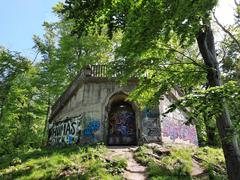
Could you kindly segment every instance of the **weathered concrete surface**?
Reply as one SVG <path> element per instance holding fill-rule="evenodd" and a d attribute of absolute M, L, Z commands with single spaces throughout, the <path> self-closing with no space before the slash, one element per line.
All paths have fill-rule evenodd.
<path fill-rule="evenodd" d="M 109 103 L 110 98 L 116 94 L 121 92 L 127 94 L 137 85 L 135 81 L 129 83 L 129 85 L 122 87 L 114 81 L 106 81 L 106 79 L 100 80 L 96 77 L 95 79 L 91 77 L 92 78 L 86 78 L 81 84 L 61 110 L 56 114 L 52 118 L 49 124 L 49 145 L 64 144 L 70 144 L 74 143 L 85 144 L 89 141 L 89 143 L 102 142 L 106 142 L 106 138 L 108 129 L 107 118 L 108 120 L 108 111 L 107 107 Z M 68 130 L 61 124 L 66 124 L 66 121 L 72 121 L 77 117 L 83 117 L 79 119 L 75 126 Z M 136 122 L 139 121 L 140 117 L 139 113 L 136 112 Z M 136 128 L 140 130 L 140 123 L 138 122 Z M 97 124 L 97 128 L 91 125 L 93 124 Z M 74 134 L 70 133 L 74 131 Z M 70 140 L 74 138 L 74 141 Z"/>
<path fill-rule="evenodd" d="M 134 150 L 138 147 L 133 147 L 115 146 L 109 146 L 108 149 L 110 150 L 109 157 L 110 159 L 115 156 L 122 157 L 126 159 L 127 159 L 127 167 L 125 171 L 124 172 L 123 177 L 128 180 L 143 180 L 147 179 L 146 174 L 146 167 L 141 165 L 134 160 L 133 155 L 133 150 Z"/>
<path fill-rule="evenodd" d="M 53 106 L 50 121 L 48 127 L 50 145 L 62 144 L 69 144 L 76 143 L 83 144 L 99 142 L 107 143 L 109 134 L 109 129 L 110 125 L 109 120 L 110 109 L 112 104 L 118 101 L 127 101 L 128 94 L 137 86 L 137 80 L 135 79 L 130 80 L 127 85 L 123 86 L 119 85 L 114 78 L 96 77 L 83 77 L 79 75 Z M 174 90 L 163 96 L 164 98 L 160 102 L 159 106 L 152 109 L 147 109 L 141 110 L 135 102 L 129 102 L 131 105 L 135 115 L 135 123 L 134 127 L 136 131 L 137 144 L 155 142 L 170 143 L 176 143 L 194 145 L 198 145 L 195 126 L 188 126 L 184 124 L 187 120 L 187 115 L 182 111 L 177 109 L 163 117 L 163 114 L 174 100 L 180 96 L 178 91 Z M 116 124 L 116 126 L 123 127 L 127 125 L 121 121 Z"/>
<path fill-rule="evenodd" d="M 198 145 L 198 142 L 196 129 L 194 125 L 186 125 L 185 123 L 187 122 L 188 118 L 187 114 L 181 110 L 177 109 L 172 112 L 167 114 L 163 116 L 163 112 L 164 114 L 168 109 L 168 108 L 176 99 L 180 97 L 179 93 L 175 90 L 172 90 L 169 94 L 164 96 L 163 100 L 160 101 L 159 109 L 160 109 L 161 126 L 162 140 L 163 143 L 172 144 L 181 144 L 194 145 Z"/>
<path fill-rule="evenodd" d="M 102 107 L 106 105 L 106 104 L 109 98 L 116 93 L 120 92 L 124 92 L 128 93 L 136 86 L 136 82 L 129 83 L 129 85 L 127 86 L 122 87 L 114 81 L 100 81 L 95 81 L 91 78 L 90 80 L 86 79 L 82 85 L 69 100 L 59 113 L 58 112 L 57 116 L 52 119 L 52 121 L 60 121 L 66 118 L 67 117 L 77 116 L 82 112 L 92 114 L 99 117 L 100 118 L 102 118 L 104 112 L 102 112 L 104 108 Z"/>

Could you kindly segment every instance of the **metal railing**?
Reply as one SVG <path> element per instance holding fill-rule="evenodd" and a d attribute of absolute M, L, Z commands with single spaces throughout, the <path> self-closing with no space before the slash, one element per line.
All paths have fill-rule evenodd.
<path fill-rule="evenodd" d="M 91 71 L 91 76 L 94 77 L 107 77 L 108 75 L 107 71 L 108 73 L 108 66 L 106 65 L 90 65 Z"/>
<path fill-rule="evenodd" d="M 110 73 L 110 66 L 106 65 L 89 65 L 85 66 L 82 70 L 82 71 L 85 77 L 101 77 L 106 78 L 113 77 L 117 77 L 122 74 L 122 71 L 119 70 L 119 71 L 112 73 Z"/>

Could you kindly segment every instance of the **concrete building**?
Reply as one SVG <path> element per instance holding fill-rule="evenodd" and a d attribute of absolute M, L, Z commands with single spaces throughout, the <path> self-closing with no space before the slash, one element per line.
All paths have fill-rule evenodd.
<path fill-rule="evenodd" d="M 163 96 L 163 100 L 159 100 L 159 106 L 153 109 L 146 109 L 141 110 L 136 103 L 127 100 L 128 95 L 137 84 L 137 78 L 132 78 L 126 86 L 120 86 L 116 81 L 116 77 L 110 78 L 106 76 L 107 67 L 103 65 L 90 65 L 82 70 L 54 105 L 53 105 L 48 125 L 48 141 L 49 145 L 79 144 L 90 144 L 98 142 L 102 142 L 108 145 L 134 145 L 151 142 L 168 143 L 180 143 L 194 145 L 198 144 L 195 126 L 183 124 L 187 121 L 187 116 L 182 110 L 177 110 L 164 116 L 163 114 L 172 101 L 179 97 L 179 92 L 174 90 Z"/>

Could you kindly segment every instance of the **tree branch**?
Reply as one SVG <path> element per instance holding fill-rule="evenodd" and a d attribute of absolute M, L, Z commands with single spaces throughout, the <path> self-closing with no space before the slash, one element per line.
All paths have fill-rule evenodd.
<path fill-rule="evenodd" d="M 160 48 L 159 46 L 159 49 L 170 51 L 173 51 L 177 53 L 190 60 L 190 62 L 191 60 L 193 64 L 197 66 L 201 67 L 205 69 L 206 67 L 202 65 L 197 63 L 194 59 L 180 51 L 179 51 L 174 48 L 170 47 L 164 48 Z"/>
<path fill-rule="evenodd" d="M 231 32 L 224 27 L 218 20 L 215 15 L 215 12 L 213 12 L 213 16 L 215 20 L 215 21 L 220 28 L 232 38 L 232 39 L 237 45 L 240 51 L 240 43 Z"/>

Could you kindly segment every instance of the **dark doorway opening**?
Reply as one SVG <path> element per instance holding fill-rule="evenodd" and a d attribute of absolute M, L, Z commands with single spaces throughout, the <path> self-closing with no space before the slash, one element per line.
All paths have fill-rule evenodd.
<path fill-rule="evenodd" d="M 136 122 L 135 113 L 133 109 L 131 104 L 128 102 L 122 100 L 120 101 L 114 102 L 112 103 L 108 117 L 108 145 L 136 145 L 137 140 L 136 133 Z"/>

